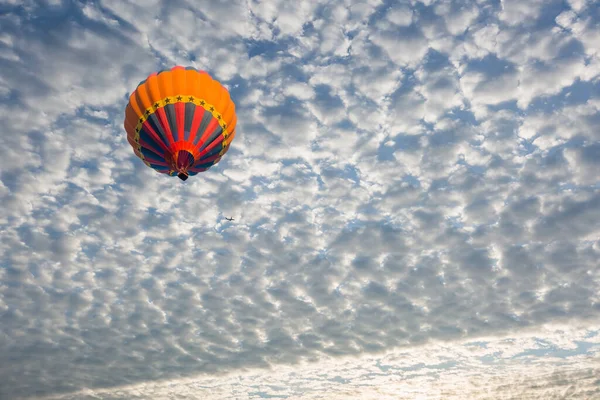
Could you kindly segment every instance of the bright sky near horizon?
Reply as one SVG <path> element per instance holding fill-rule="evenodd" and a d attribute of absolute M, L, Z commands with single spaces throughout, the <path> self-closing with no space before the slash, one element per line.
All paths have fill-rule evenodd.
<path fill-rule="evenodd" d="M 0 400 L 187 399 L 600 399 L 600 0 L 0 0 Z M 229 151 L 216 166 L 184 182 L 154 172 L 134 156 L 122 124 L 129 95 L 150 73 L 176 65 L 204 69 L 229 89 L 238 114 L 237 134 Z"/>

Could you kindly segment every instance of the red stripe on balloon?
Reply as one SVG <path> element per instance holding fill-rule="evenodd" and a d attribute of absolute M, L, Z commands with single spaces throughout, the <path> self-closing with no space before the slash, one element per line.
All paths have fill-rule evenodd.
<path fill-rule="evenodd" d="M 174 140 L 173 136 L 164 108 L 158 108 L 155 113 L 158 117 L 162 127 L 166 133 L 168 141 L 169 141 L 169 147 L 173 145 L 174 144 Z"/>
<path fill-rule="evenodd" d="M 185 139 L 184 133 L 185 117 L 185 103 L 181 102 L 179 102 L 175 104 L 176 117 L 178 134 L 179 141 L 184 141 Z"/>
<path fill-rule="evenodd" d="M 193 143 L 196 136 L 205 111 L 205 109 L 199 106 L 196 106 L 192 123 L 190 130 L 190 136 L 188 142 Z"/>
<path fill-rule="evenodd" d="M 214 117 L 209 123 L 201 138 L 196 147 L 196 150 L 199 150 L 206 141 L 214 131 L 218 125 L 218 122 Z M 201 154 L 204 152 L 200 153 Z"/>
<path fill-rule="evenodd" d="M 223 135 L 219 135 L 218 137 L 205 148 L 200 152 L 199 157 L 202 157 L 202 155 L 209 153 L 215 146 L 220 145 L 224 138 Z"/>

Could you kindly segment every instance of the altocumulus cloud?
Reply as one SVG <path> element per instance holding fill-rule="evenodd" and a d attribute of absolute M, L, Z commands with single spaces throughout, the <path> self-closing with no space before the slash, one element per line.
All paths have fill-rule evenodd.
<path fill-rule="evenodd" d="M 332 398 L 593 398 L 599 396 L 600 236 L 600 6 L 588 0 L 512 1 L 375 0 L 303 1 L 77 1 L 0 1 L 0 236 L 0 399 L 140 398 Z M 227 156 L 211 170 L 185 182 L 160 176 L 144 166 L 130 151 L 121 122 L 129 92 L 151 72 L 176 64 L 190 65 L 207 70 L 228 87 L 238 107 L 239 132 Z M 233 224 L 221 217 L 236 216 Z"/>

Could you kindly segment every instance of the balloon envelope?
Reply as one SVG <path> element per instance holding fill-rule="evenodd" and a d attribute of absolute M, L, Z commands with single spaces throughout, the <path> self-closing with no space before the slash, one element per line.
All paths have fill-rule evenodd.
<path fill-rule="evenodd" d="M 235 135 L 236 117 L 235 106 L 227 90 L 207 73 L 191 67 L 178 66 L 152 74 L 142 81 L 130 96 L 125 112 L 124 126 L 127 133 L 127 139 L 135 154 L 148 166 L 161 173 L 179 177 L 183 180 L 200 172 L 205 171 L 218 162 L 227 151 Z"/>

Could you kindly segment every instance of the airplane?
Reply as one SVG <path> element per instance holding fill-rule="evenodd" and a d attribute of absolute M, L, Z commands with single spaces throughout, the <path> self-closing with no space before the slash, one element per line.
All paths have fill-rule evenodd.
<path fill-rule="evenodd" d="M 233 217 L 229 218 L 225 217 L 225 219 L 229 221 L 233 221 L 235 219 Z"/>

